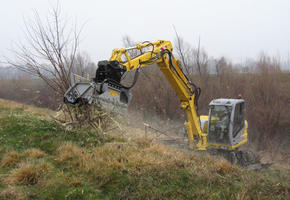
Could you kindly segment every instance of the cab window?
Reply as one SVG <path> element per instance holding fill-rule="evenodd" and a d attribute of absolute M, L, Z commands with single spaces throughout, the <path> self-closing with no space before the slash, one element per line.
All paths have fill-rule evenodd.
<path fill-rule="evenodd" d="M 229 128 L 231 117 L 231 107 L 222 105 L 213 105 L 215 106 L 211 106 L 211 113 L 209 121 L 209 128 L 208 133 L 209 141 L 215 143 L 228 144 L 229 142 Z"/>

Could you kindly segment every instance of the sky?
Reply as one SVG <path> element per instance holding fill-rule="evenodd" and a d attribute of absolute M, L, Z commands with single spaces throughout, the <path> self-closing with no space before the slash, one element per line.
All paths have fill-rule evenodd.
<path fill-rule="evenodd" d="M 235 62 L 242 62 L 248 58 L 255 58 L 263 52 L 272 56 L 279 56 L 283 59 L 288 59 L 290 55 L 290 0 L 284 0 L 171 0 L 148 0 L 144 1 L 130 0 L 59 0 L 63 15 L 79 25 L 85 24 L 82 31 L 80 49 L 88 53 L 93 61 L 109 59 L 113 49 L 123 47 L 122 38 L 127 35 L 136 41 L 152 41 L 161 39 L 174 41 L 175 35 L 173 25 L 181 37 L 192 45 L 197 46 L 199 38 L 202 46 L 210 56 L 217 57 L 224 56 Z M 0 55 L 11 56 L 10 50 L 15 42 L 24 41 L 24 23 L 23 18 L 31 17 L 34 9 L 42 16 L 46 16 L 50 7 L 56 4 L 56 0 L 0 0 Z"/>

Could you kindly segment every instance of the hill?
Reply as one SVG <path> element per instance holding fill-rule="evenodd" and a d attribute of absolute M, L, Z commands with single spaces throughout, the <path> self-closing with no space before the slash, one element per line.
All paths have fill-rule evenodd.
<path fill-rule="evenodd" d="M 257 171 L 249 171 L 233 166 L 225 160 L 215 158 L 205 155 L 201 155 L 190 152 L 182 152 L 167 146 L 156 143 L 142 137 L 128 137 L 116 134 L 107 134 L 103 136 L 96 131 L 78 130 L 66 130 L 48 117 L 54 112 L 45 109 L 37 108 L 0 100 L 0 199 L 116 199 L 290 199 L 290 169 L 279 165 L 274 165 L 268 169 Z"/>

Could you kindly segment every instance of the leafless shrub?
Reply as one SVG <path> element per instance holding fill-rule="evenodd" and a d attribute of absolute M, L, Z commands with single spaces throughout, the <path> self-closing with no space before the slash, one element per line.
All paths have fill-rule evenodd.
<path fill-rule="evenodd" d="M 84 53 L 79 53 L 76 55 L 75 62 L 74 61 L 72 72 L 83 77 L 91 77 L 95 76 L 95 74 L 97 67 L 94 62 L 92 62 L 89 56 L 86 52 L 82 52 Z"/>
<path fill-rule="evenodd" d="M 262 55 L 257 63 L 256 69 L 257 71 L 256 77 L 252 75 L 247 78 L 248 83 L 246 86 L 247 88 L 245 92 L 247 93 L 248 115 L 249 121 L 252 120 L 256 123 L 250 124 L 254 129 L 255 127 L 256 135 L 252 135 L 252 139 L 257 141 L 261 144 L 270 146 L 271 141 L 285 137 L 288 129 L 289 131 L 289 112 L 286 110 L 289 98 L 289 87 L 286 85 L 289 84 L 289 75 L 281 72 L 279 60 Z"/>
<path fill-rule="evenodd" d="M 180 61 L 180 66 L 189 78 L 191 75 L 196 73 L 199 74 L 199 78 L 205 82 L 207 81 L 209 71 L 208 70 L 208 64 L 209 60 L 208 56 L 206 52 L 200 45 L 200 37 L 198 43 L 198 44 L 196 48 L 193 47 L 193 45 L 185 41 L 177 32 L 175 28 L 174 27 L 176 39 L 175 40 L 175 52 L 177 52 L 177 56 Z"/>
<path fill-rule="evenodd" d="M 68 130 L 73 129 L 92 129 L 92 128 L 97 130 L 101 137 L 103 137 L 105 132 L 115 126 L 119 125 L 116 119 L 118 118 L 118 114 L 110 111 L 104 110 L 99 107 L 95 105 L 84 105 L 78 104 L 80 105 L 63 105 L 63 106 L 67 107 L 63 109 L 63 108 L 58 111 L 56 116 L 52 116 L 54 119 L 66 127 Z M 68 109 L 71 112 L 67 112 Z"/>
<path fill-rule="evenodd" d="M 175 43 L 175 51 L 180 61 L 181 66 L 183 70 L 184 71 L 185 71 L 187 75 L 193 74 L 194 72 L 194 54 L 195 50 L 189 43 L 185 42 L 183 38 L 179 36 L 176 30 L 175 31 L 176 36 Z"/>
<path fill-rule="evenodd" d="M 70 22 L 62 17 L 60 6 L 58 5 L 50 9 L 50 15 L 48 15 L 46 19 L 42 19 L 37 11 L 34 12 L 33 18 L 25 21 L 26 42 L 18 44 L 16 50 L 13 51 L 16 57 L 16 61 L 8 59 L 9 64 L 16 67 L 21 70 L 34 75 L 42 79 L 46 84 L 52 88 L 54 93 L 61 99 L 63 99 L 63 95 L 71 85 L 71 73 L 73 72 L 83 76 L 88 73 L 93 74 L 96 68 L 94 64 L 90 60 L 88 55 L 78 53 L 79 39 L 81 31 L 77 29 L 75 24 L 70 25 Z M 90 116 L 96 113 L 91 111 L 90 108 L 76 106 L 74 107 L 62 105 L 63 112 L 67 112 L 70 120 L 76 124 L 83 124 L 85 120 L 88 124 L 92 125 L 91 128 L 95 128 L 96 124 L 101 120 L 103 121 L 105 115 L 98 115 Z M 95 123 L 91 122 L 94 120 L 98 121 Z"/>
<path fill-rule="evenodd" d="M 25 28 L 26 39 L 25 43 L 20 42 L 14 51 L 15 56 L 15 60 L 8 59 L 9 64 L 16 67 L 21 70 L 41 78 L 59 95 L 63 95 L 70 85 L 70 75 L 74 63 L 76 59 L 76 55 L 78 47 L 80 32 L 74 26 L 70 29 L 68 21 L 62 18 L 61 13 L 60 6 L 55 7 L 50 9 L 50 15 L 48 15 L 46 19 L 42 19 L 36 10 L 32 19 L 25 19 Z"/>
<path fill-rule="evenodd" d="M 124 47 L 126 48 L 135 46 L 138 43 L 136 42 L 131 38 L 127 35 L 123 37 L 122 40 Z M 141 53 L 138 50 L 134 49 L 133 50 L 129 50 L 128 52 L 131 58 L 132 56 L 132 58 L 135 57 Z"/>
<path fill-rule="evenodd" d="M 196 67 L 199 75 L 202 80 L 206 81 L 208 76 L 208 63 L 209 59 L 207 54 L 204 49 L 203 50 L 200 46 L 200 37 L 199 39 L 198 46 L 196 51 L 194 52 L 195 60 Z"/>

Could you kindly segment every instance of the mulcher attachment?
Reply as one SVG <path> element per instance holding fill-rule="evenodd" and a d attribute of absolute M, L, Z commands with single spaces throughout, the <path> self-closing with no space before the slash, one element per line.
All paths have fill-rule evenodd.
<path fill-rule="evenodd" d="M 74 104 L 78 103 L 85 104 L 96 104 L 104 109 L 119 112 L 126 112 L 131 99 L 131 94 L 128 87 L 127 88 L 120 83 L 122 75 L 127 71 L 121 67 L 118 61 L 100 61 L 98 64 L 98 68 L 96 72 L 96 76 L 91 80 L 85 80 L 85 78 L 80 78 L 79 81 L 72 85 L 67 91 L 64 96 L 64 102 L 67 103 Z"/>

